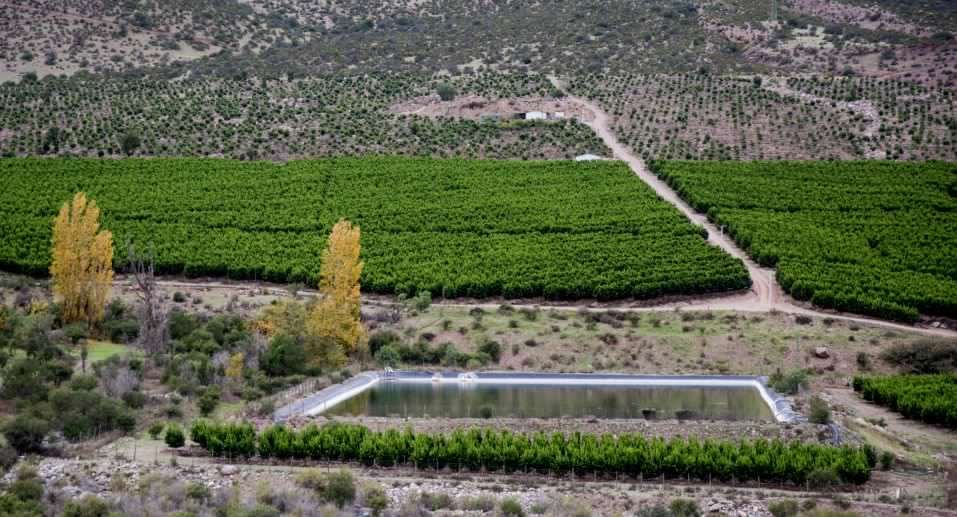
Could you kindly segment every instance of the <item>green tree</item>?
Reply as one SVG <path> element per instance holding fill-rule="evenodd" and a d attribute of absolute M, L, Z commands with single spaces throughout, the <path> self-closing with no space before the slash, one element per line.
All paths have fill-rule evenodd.
<path fill-rule="evenodd" d="M 179 448 L 185 446 L 185 437 L 181 427 L 175 424 L 170 423 L 167 427 L 165 438 L 166 445 L 172 448 Z"/>
<path fill-rule="evenodd" d="M 141 144 L 141 140 L 138 134 L 130 131 L 123 135 L 120 140 L 120 146 L 123 153 L 127 155 L 132 155 Z"/>
<path fill-rule="evenodd" d="M 442 101 L 450 101 L 454 99 L 457 93 L 455 89 L 451 84 L 447 83 L 442 83 L 437 86 L 436 91 Z"/>

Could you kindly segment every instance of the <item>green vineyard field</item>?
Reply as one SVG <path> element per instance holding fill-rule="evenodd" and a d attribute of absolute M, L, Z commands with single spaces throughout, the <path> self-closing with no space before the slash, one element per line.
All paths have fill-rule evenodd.
<path fill-rule="evenodd" d="M 890 408 L 909 418 L 957 429 L 957 374 L 941 374 L 934 375 L 856 376 L 853 381 L 853 387 L 864 399 Z"/>
<path fill-rule="evenodd" d="M 957 165 L 937 162 L 917 163 L 887 162 L 679 162 L 654 162 L 653 167 L 686 201 L 725 229 L 763 266 L 777 266 L 777 277 L 783 288 L 797 299 L 810 301 L 820 306 L 906 321 L 915 321 L 920 313 L 957 318 Z"/>
<path fill-rule="evenodd" d="M 423 289 L 443 297 L 542 297 L 558 299 L 651 297 L 672 294 L 690 294 L 746 288 L 751 283 L 742 263 L 705 242 L 703 229 L 691 225 L 676 209 L 661 200 L 621 163 L 434 160 L 390 157 L 329 159 L 282 164 L 208 159 L 97 160 L 77 159 L 0 159 L 0 236 L 0 268 L 42 276 L 48 269 L 52 219 L 61 204 L 77 190 L 85 191 L 103 208 L 103 225 L 114 232 L 117 268 L 122 266 L 126 239 L 153 243 L 160 273 L 314 283 L 319 269 L 319 257 L 329 230 L 338 218 L 347 217 L 362 228 L 363 289 L 379 293 L 413 293 Z"/>

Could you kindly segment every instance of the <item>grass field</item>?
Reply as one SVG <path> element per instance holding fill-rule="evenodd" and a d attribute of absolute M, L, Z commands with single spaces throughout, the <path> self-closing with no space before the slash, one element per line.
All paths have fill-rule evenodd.
<path fill-rule="evenodd" d="M 90 340 L 87 346 L 88 352 L 87 363 L 90 364 L 107 359 L 113 356 L 120 355 L 126 355 L 143 356 L 142 350 L 127 345 L 95 340 Z M 70 351 L 79 358 L 80 352 L 80 347 L 71 347 Z"/>

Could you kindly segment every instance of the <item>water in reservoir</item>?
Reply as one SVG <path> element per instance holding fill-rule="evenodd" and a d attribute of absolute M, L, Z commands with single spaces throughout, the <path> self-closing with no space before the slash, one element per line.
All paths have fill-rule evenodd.
<path fill-rule="evenodd" d="M 431 417 L 464 418 L 499 417 L 531 418 L 590 417 L 610 419 L 685 419 L 773 421 L 773 414 L 756 389 L 748 387 L 668 387 L 577 385 L 562 386 L 550 385 L 533 385 L 383 382 L 326 410 L 325 415 L 393 417 Z"/>

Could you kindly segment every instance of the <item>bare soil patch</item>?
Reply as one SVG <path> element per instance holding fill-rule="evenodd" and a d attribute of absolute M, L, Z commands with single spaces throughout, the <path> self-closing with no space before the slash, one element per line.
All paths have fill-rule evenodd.
<path fill-rule="evenodd" d="M 496 99 L 490 99 L 475 95 L 464 95 L 448 101 L 442 101 L 436 94 L 418 97 L 392 105 L 388 111 L 399 114 L 428 116 L 432 118 L 444 117 L 459 118 L 468 120 L 497 119 L 512 119 L 517 115 L 535 111 L 546 113 L 553 117 L 556 112 L 563 114 L 561 118 L 578 120 L 586 123 L 595 118 L 591 111 L 574 101 L 564 98 L 524 97 Z"/>

